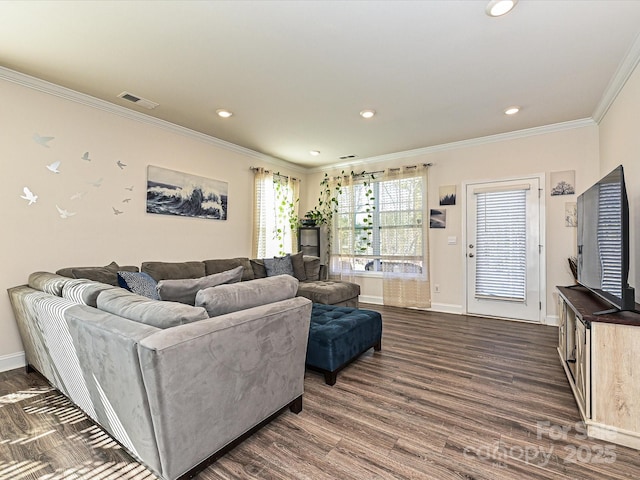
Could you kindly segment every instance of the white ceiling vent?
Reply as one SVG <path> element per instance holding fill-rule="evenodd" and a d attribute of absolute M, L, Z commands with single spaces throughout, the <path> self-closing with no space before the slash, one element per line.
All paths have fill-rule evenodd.
<path fill-rule="evenodd" d="M 132 94 L 127 92 L 123 92 L 117 96 L 119 97 L 132 102 L 140 106 L 144 107 L 148 109 L 152 109 L 156 108 L 159 104 L 151 101 Z"/>

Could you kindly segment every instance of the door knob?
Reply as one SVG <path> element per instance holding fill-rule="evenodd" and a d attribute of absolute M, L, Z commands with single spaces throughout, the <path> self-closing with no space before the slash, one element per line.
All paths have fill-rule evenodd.
<path fill-rule="evenodd" d="M 474 248 L 474 245 L 473 244 L 469 244 L 469 248 Z"/>
<path fill-rule="evenodd" d="M 475 254 L 471 253 L 467 256 L 472 257 L 474 257 L 474 255 Z"/>

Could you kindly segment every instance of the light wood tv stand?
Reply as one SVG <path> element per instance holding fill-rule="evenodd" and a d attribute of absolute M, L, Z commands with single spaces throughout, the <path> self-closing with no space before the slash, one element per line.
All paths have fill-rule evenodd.
<path fill-rule="evenodd" d="M 609 304 L 581 286 L 568 287 L 557 287 L 559 292 L 559 341 L 558 352 L 589 437 L 634 448 L 640 450 L 640 315 L 632 312 L 621 312 L 598 315 L 592 313 L 612 308 Z"/>

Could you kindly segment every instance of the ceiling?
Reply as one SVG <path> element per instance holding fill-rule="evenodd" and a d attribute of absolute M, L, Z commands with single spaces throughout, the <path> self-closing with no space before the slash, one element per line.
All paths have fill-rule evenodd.
<path fill-rule="evenodd" d="M 512 12 L 497 19 L 485 15 L 486 1 L 351 1 L 94 1 L 0 2 L 0 65 L 304 167 L 319 169 L 322 165 L 344 163 L 341 156 L 354 155 L 360 159 L 593 117 L 622 63 L 635 51 L 640 30 L 640 1 L 592 0 L 520 0 Z M 160 104 L 152 111 L 116 96 L 124 91 Z M 522 111 L 513 117 L 502 114 L 509 105 L 521 105 Z M 359 116 L 360 110 L 373 108 L 378 114 L 368 121 Z M 224 107 L 235 114 L 224 120 L 214 113 Z M 320 156 L 310 156 L 309 150 L 320 150 Z"/>

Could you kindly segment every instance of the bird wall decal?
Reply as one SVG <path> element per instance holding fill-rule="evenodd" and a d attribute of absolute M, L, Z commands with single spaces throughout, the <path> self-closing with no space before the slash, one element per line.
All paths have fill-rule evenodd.
<path fill-rule="evenodd" d="M 131 200 L 131 198 L 126 198 L 122 200 L 122 203 L 129 203 Z"/>
<path fill-rule="evenodd" d="M 22 198 L 29 201 L 28 205 L 32 205 L 32 204 L 37 202 L 38 196 L 31 192 L 29 188 L 28 187 L 24 187 L 23 189 L 24 195 L 21 195 L 21 199 Z"/>
<path fill-rule="evenodd" d="M 74 194 L 69 198 L 72 200 L 77 200 L 82 198 L 86 193 L 87 192 L 78 192 Z"/>
<path fill-rule="evenodd" d="M 76 214 L 76 212 L 71 212 L 56 205 L 56 207 L 59 213 L 61 218 L 65 219 Z"/>
<path fill-rule="evenodd" d="M 46 168 L 52 172 L 57 174 L 61 172 L 58 169 L 60 165 L 61 162 L 60 161 L 56 161 L 46 166 Z"/>
<path fill-rule="evenodd" d="M 133 191 L 134 186 L 133 185 L 129 187 L 125 187 L 125 189 L 129 191 Z"/>
<path fill-rule="evenodd" d="M 101 178 L 94 182 L 87 182 L 97 188 L 101 186 L 103 181 L 103 178 Z"/>
<path fill-rule="evenodd" d="M 121 169 L 125 169 L 123 168 L 127 166 L 127 165 L 123 163 L 119 160 L 116 162 L 117 166 Z"/>
<path fill-rule="evenodd" d="M 41 136 L 37 133 L 36 132 L 33 136 L 33 140 L 40 145 L 46 148 L 50 148 L 48 144 L 48 142 L 54 139 L 56 137 L 45 136 Z"/>
<path fill-rule="evenodd" d="M 123 213 L 124 212 L 116 209 L 117 208 L 112 207 L 114 214 L 115 215 L 119 215 Z"/>
<path fill-rule="evenodd" d="M 87 161 L 91 161 L 91 158 L 89 158 L 89 152 L 85 152 L 82 156 L 81 159 Z"/>

